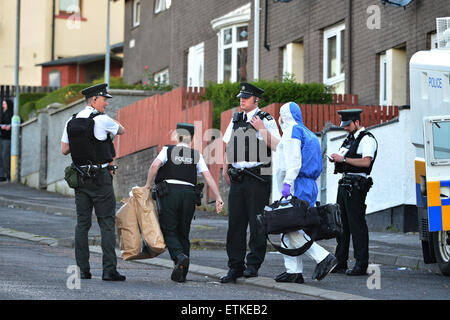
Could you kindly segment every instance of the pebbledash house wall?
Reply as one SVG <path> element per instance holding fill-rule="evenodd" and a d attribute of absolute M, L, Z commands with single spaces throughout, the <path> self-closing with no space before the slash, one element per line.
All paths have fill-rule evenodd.
<path fill-rule="evenodd" d="M 317 0 L 313 1 L 295 0 L 288 3 L 268 1 L 267 41 L 270 45 L 270 51 L 264 47 L 265 17 L 265 0 L 260 0 L 259 79 L 271 79 L 282 76 L 282 48 L 292 42 L 302 42 L 304 46 L 304 82 L 323 82 L 323 41 L 325 29 L 341 23 L 345 23 L 345 92 L 352 94 L 359 94 L 360 104 L 379 104 L 379 55 L 390 49 L 403 49 L 406 53 L 405 71 L 412 55 L 417 51 L 429 49 L 431 33 L 436 31 L 435 18 L 450 16 L 450 0 L 414 0 L 405 8 L 397 8 L 375 0 Z M 125 12 L 124 79 L 130 83 L 140 82 L 144 69 L 147 64 L 153 73 L 168 68 L 170 75 L 170 82 L 179 86 L 186 86 L 187 78 L 187 52 L 190 47 L 204 42 L 204 74 L 205 86 L 209 81 L 217 82 L 218 58 L 218 43 L 217 32 L 211 27 L 211 21 L 247 4 L 251 4 L 251 15 L 248 24 L 248 80 L 253 82 L 254 59 L 254 0 L 174 0 L 168 10 L 155 14 L 153 10 L 154 1 L 141 1 L 141 24 L 134 28 L 132 24 L 132 1 L 126 1 Z M 407 72 L 401 80 L 405 99 L 394 104 L 409 104 L 409 77 Z M 373 5 L 379 9 L 379 26 L 369 28 L 368 23 L 375 13 L 367 10 Z M 134 47 L 130 48 L 130 41 L 134 43 Z"/>

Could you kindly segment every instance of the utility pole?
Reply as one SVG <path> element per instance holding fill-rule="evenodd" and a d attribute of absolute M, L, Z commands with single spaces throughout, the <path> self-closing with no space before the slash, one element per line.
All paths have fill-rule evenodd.
<path fill-rule="evenodd" d="M 106 0 L 107 2 L 107 26 L 106 45 L 105 66 L 105 84 L 106 82 L 109 88 L 110 82 L 110 10 L 111 2 L 110 0 Z"/>
<path fill-rule="evenodd" d="M 20 53 L 20 20 L 21 0 L 17 0 L 16 17 L 16 45 L 15 68 L 15 87 L 14 110 L 14 114 L 11 121 L 11 163 L 10 174 L 12 182 L 18 182 L 19 172 L 18 160 L 19 158 L 19 139 L 20 127 L 19 104 L 19 97 L 20 93 L 19 84 Z"/>

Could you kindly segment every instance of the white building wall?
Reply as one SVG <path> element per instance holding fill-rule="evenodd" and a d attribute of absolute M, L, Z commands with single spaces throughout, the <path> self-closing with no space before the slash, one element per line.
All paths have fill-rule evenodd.
<path fill-rule="evenodd" d="M 366 200 L 367 208 L 366 213 L 368 214 L 377 212 L 386 209 L 402 205 L 416 205 L 415 192 L 415 180 L 414 165 L 415 151 L 414 147 L 411 143 L 410 133 L 411 117 L 409 108 L 400 111 L 398 121 L 370 128 L 370 130 L 376 138 L 378 142 L 378 152 L 376 161 L 371 174 L 374 184 L 368 195 Z M 334 165 L 328 161 L 326 169 L 326 189 L 320 192 L 326 192 L 326 203 L 336 203 L 338 181 L 341 177 L 341 174 L 334 174 Z M 345 131 L 337 130 L 328 131 L 326 138 L 327 144 L 327 155 L 337 151 L 341 145 L 346 135 Z M 318 199 L 322 198 L 319 193 Z"/>

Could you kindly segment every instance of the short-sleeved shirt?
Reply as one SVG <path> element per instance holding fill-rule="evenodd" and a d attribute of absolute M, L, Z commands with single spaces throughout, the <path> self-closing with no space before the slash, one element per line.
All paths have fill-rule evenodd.
<path fill-rule="evenodd" d="M 94 128 L 94 135 L 98 140 L 103 141 L 107 139 L 107 135 L 110 134 L 113 136 L 117 135 L 119 129 L 119 125 L 111 118 L 107 114 L 102 114 L 95 117 L 94 120 L 95 123 Z M 88 118 L 93 112 L 97 112 L 96 109 L 90 106 L 86 106 L 85 108 L 76 115 L 76 118 Z M 60 141 L 68 144 L 69 142 L 67 131 L 67 125 L 71 118 L 66 122 L 61 140 Z"/>
<path fill-rule="evenodd" d="M 197 175 L 200 175 L 202 172 L 209 171 L 209 170 L 204 159 L 202 154 L 199 154 L 199 160 L 196 166 L 197 171 Z M 168 153 L 167 155 L 168 147 L 164 146 L 160 152 L 157 157 L 157 159 L 161 161 L 163 166 L 167 161 L 168 159 Z M 193 186 L 193 184 L 184 181 L 173 179 L 168 179 L 164 181 L 168 182 L 166 183 L 179 184 L 183 184 Z M 176 145 L 185 147 L 190 148 L 188 144 L 180 143 Z"/>
<path fill-rule="evenodd" d="M 372 137 L 368 135 L 365 135 L 361 140 L 358 146 L 357 151 L 356 153 L 362 156 L 362 158 L 369 157 L 371 157 L 373 162 L 375 154 L 375 153 L 377 149 L 377 144 L 376 140 Z M 365 130 L 365 129 L 366 128 L 362 127 L 354 134 L 354 138 L 357 139 L 357 138 L 361 132 Z M 348 150 L 346 149 L 344 150 L 340 150 L 340 155 L 341 153 L 344 157 Z M 368 176 L 364 173 L 348 173 L 351 174 L 359 175 L 364 176 Z"/>
<path fill-rule="evenodd" d="M 274 119 L 270 120 L 264 117 L 263 122 L 266 128 L 272 136 L 279 140 L 281 139 L 276 121 Z M 242 161 L 231 164 L 236 168 L 240 169 L 241 168 L 249 168 L 257 166 L 263 163 L 255 162 L 248 162 Z M 233 131 L 233 121 L 231 120 L 228 126 L 222 139 L 226 144 L 230 141 Z M 246 112 L 247 118 L 247 122 L 250 122 L 251 120 L 256 114 L 261 109 L 257 108 L 247 113 Z M 263 139 L 259 131 L 257 131 L 255 136 L 259 139 Z"/>

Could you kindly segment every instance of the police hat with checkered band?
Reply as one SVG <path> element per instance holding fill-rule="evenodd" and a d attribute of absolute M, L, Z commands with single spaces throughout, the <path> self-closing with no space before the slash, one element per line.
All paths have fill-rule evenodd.
<path fill-rule="evenodd" d="M 103 84 L 95 85 L 87 88 L 81 91 L 83 92 L 81 92 L 85 97 L 86 98 L 90 98 L 96 96 L 102 96 L 108 98 L 112 98 L 112 97 L 107 91 L 107 84 L 105 83 Z"/>
<path fill-rule="evenodd" d="M 361 109 L 345 109 L 347 110 L 342 110 L 338 111 L 338 115 L 339 114 L 341 118 L 341 122 L 340 127 L 344 127 L 348 125 L 353 121 L 360 120 L 360 115 L 362 111 Z"/>
<path fill-rule="evenodd" d="M 252 96 L 257 96 L 259 99 L 264 92 L 264 90 L 253 85 L 249 83 L 243 82 L 241 82 L 240 85 L 240 91 L 238 95 L 236 96 L 239 98 L 248 98 Z"/>

